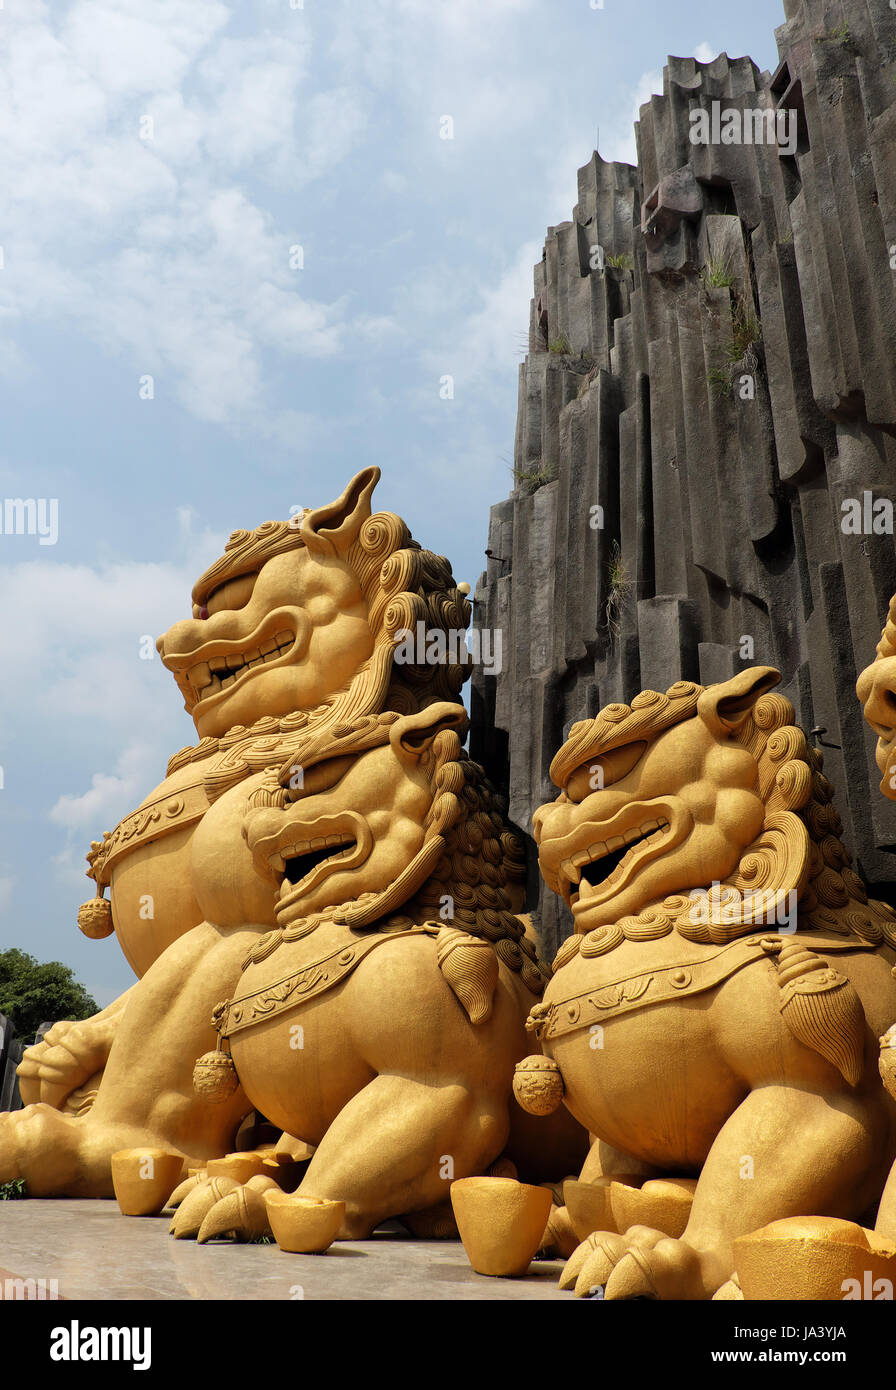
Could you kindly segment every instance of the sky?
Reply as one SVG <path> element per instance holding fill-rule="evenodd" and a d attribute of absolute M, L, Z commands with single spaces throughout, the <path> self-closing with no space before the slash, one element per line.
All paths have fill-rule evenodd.
<path fill-rule="evenodd" d="M 162 779 L 169 755 L 196 738 L 173 681 L 145 642 L 190 613 L 190 588 L 233 530 L 333 500 L 358 469 L 375 462 L 384 471 L 373 505 L 400 513 L 422 545 L 450 557 L 456 577 L 474 585 L 484 563 L 489 507 L 510 493 L 518 368 L 525 351 L 533 275 L 548 226 L 569 219 L 576 199 L 576 172 L 592 155 L 635 163 L 634 122 L 652 92 L 660 92 L 666 56 L 750 55 L 762 70 L 778 65 L 773 29 L 785 21 L 781 0 L 731 7 L 697 0 L 417 0 L 134 0 L 3 0 L 0 16 L 0 497 L 55 501 L 59 534 L 40 535 L 0 535 L 0 944 L 66 962 L 102 1006 L 134 981 L 114 938 L 92 943 L 76 929 L 77 906 L 92 895 L 83 854 Z M 454 377 L 453 400 L 439 392 L 443 376 Z"/>

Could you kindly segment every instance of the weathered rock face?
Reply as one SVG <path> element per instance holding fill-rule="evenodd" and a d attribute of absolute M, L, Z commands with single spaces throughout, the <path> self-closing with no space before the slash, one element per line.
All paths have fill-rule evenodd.
<path fill-rule="evenodd" d="M 528 357 L 521 367 L 513 495 L 491 510 L 488 568 L 476 591 L 475 626 L 503 631 L 503 664 L 498 676 L 478 668 L 473 680 L 473 754 L 509 792 L 511 819 L 529 833 L 533 809 L 554 795 L 547 768 L 572 721 L 592 716 L 601 705 L 687 677 L 711 684 L 755 663 L 778 666 L 802 726 L 816 730 L 844 820 L 844 839 L 880 898 L 896 878 L 896 807 L 879 796 L 873 746 L 853 690 L 857 673 L 872 657 L 896 578 L 894 539 L 876 499 L 896 497 L 896 13 L 886 0 L 844 0 L 836 29 L 820 0 L 786 0 L 776 74 L 760 73 L 750 59 L 668 59 L 663 92 L 643 107 L 637 130 L 638 168 L 594 158 L 579 173 L 579 200 L 571 220 L 549 230 L 535 278 Z M 572 926 L 562 904 L 539 881 L 532 859 L 531 898 L 548 952 Z"/>

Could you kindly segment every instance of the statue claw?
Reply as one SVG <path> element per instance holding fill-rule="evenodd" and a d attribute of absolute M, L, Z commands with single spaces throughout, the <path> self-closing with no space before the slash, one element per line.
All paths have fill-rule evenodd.
<path fill-rule="evenodd" d="M 270 1176 L 255 1176 L 243 1185 L 228 1177 L 210 1178 L 202 1172 L 182 1183 L 172 1196 L 172 1205 L 176 1198 L 179 1204 L 169 1230 L 176 1239 L 196 1239 L 200 1244 L 216 1237 L 228 1236 L 237 1241 L 248 1241 L 271 1233 L 264 1198 L 265 1192 L 278 1188 L 278 1184 Z"/>
<path fill-rule="evenodd" d="M 577 1297 L 587 1297 L 597 1288 L 604 1286 L 606 1299 L 615 1301 L 638 1298 L 665 1299 L 703 1299 L 709 1297 L 698 1252 L 680 1240 L 670 1238 L 662 1232 L 645 1226 L 633 1226 L 623 1235 L 607 1232 L 594 1232 L 583 1241 L 567 1262 L 560 1280 L 561 1289 L 574 1288 Z"/>
<path fill-rule="evenodd" d="M 623 1237 L 615 1233 L 605 1232 L 593 1232 L 578 1247 L 567 1261 L 560 1279 L 560 1289 L 575 1289 L 578 1297 L 589 1293 L 592 1286 L 604 1283 L 607 1275 L 617 1260 L 627 1249 Z M 603 1274 L 601 1278 L 591 1277 L 592 1273 Z M 587 1272 L 587 1284 L 582 1277 Z"/>
<path fill-rule="evenodd" d="M 639 1298 L 670 1300 L 701 1300 L 709 1296 L 704 1284 L 699 1253 L 679 1239 L 663 1237 L 650 1247 L 633 1243 L 626 1254 L 617 1264 L 606 1284 L 605 1299 L 616 1301 Z"/>
<path fill-rule="evenodd" d="M 204 1170 L 198 1174 L 194 1174 L 181 1182 L 171 1195 L 166 1206 L 173 1209 L 179 1207 L 182 1203 L 206 1178 L 206 1172 Z"/>
<path fill-rule="evenodd" d="M 180 1203 L 168 1232 L 177 1239 L 192 1238 L 196 1237 L 205 1218 L 220 1199 L 236 1189 L 238 1185 L 234 1179 L 225 1177 L 211 1178 L 200 1178 L 199 1182 Z"/>
<path fill-rule="evenodd" d="M 272 1233 L 264 1197 L 264 1192 L 277 1188 L 276 1182 L 268 1177 L 252 1178 L 247 1184 L 229 1193 L 216 1203 L 202 1221 L 196 1240 L 201 1244 L 216 1237 L 227 1236 L 238 1242 L 247 1242 Z"/>

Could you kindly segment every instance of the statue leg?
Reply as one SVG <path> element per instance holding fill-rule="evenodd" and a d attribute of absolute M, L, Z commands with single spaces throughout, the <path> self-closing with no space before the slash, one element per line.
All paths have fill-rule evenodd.
<path fill-rule="evenodd" d="M 216 1038 L 210 1019 L 214 1004 L 233 990 L 247 946 L 257 935 L 251 931 L 224 934 L 204 922 L 173 943 L 132 991 L 117 1031 L 94 1105 L 83 1118 L 62 1112 L 43 1102 L 0 1117 L 0 1180 L 23 1177 L 32 1196 L 112 1197 L 110 1158 L 117 1149 L 156 1146 L 198 1161 L 226 1153 L 241 1119 L 251 1107 L 240 1087 L 224 1102 L 213 1104 L 194 1095 L 192 1080 L 195 1059 L 215 1046 Z"/>
<path fill-rule="evenodd" d="M 305 1194 L 347 1202 L 345 1221 L 339 1239 L 358 1239 L 368 1235 L 384 1220 L 445 1202 L 452 1179 L 483 1171 L 500 1153 L 506 1141 L 509 1125 L 506 1097 L 472 1091 L 459 1083 L 434 1085 L 408 1076 L 381 1074 L 367 1085 L 339 1112 L 316 1151 L 298 1191 Z"/>
<path fill-rule="evenodd" d="M 138 987 L 134 985 L 104 1010 L 88 1019 L 80 1021 L 63 1021 L 55 1023 L 41 1042 L 25 1050 L 17 1071 L 21 1096 L 25 1106 L 41 1101 L 63 1110 L 68 1096 L 105 1067 L 119 1024 L 129 1001 Z"/>
<path fill-rule="evenodd" d="M 41 1197 L 61 1194 L 86 1197 L 113 1197 L 110 1164 L 110 1155 L 118 1149 L 158 1145 L 158 1136 L 149 1130 L 132 1124 L 95 1126 L 88 1115 L 82 1118 L 66 1114 L 45 1103 L 37 1103 L 18 1111 L 0 1115 L 0 1182 L 25 1178 L 29 1197 Z"/>
<path fill-rule="evenodd" d="M 708 1299 L 733 1273 L 732 1240 L 781 1218 L 808 1214 L 829 1215 L 856 1220 L 876 1198 L 892 1139 L 882 1094 L 843 1092 L 825 1095 L 786 1086 L 769 1086 L 752 1091 L 720 1130 L 700 1174 L 689 1221 L 680 1241 L 644 1227 L 632 1227 L 624 1236 L 592 1241 L 592 1250 L 577 1252 L 567 1270 L 576 1277 L 576 1292 L 585 1294 L 591 1286 L 605 1284 L 607 1299 L 642 1297 L 673 1299 Z"/>

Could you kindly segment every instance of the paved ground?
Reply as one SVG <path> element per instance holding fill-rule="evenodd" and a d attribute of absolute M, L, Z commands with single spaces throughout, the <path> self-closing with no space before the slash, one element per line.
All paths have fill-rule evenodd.
<path fill-rule="evenodd" d="M 140 1300 L 287 1300 L 295 1298 L 349 1300 L 523 1300 L 574 1299 L 557 1287 L 561 1261 L 534 1262 L 525 1278 L 509 1280 L 490 1279 L 473 1273 L 460 1242 L 411 1240 L 402 1234 L 384 1231 L 367 1241 L 335 1244 L 325 1256 L 284 1254 L 277 1247 L 177 1241 L 168 1235 L 169 1218 L 123 1218 L 113 1200 L 25 1200 L 0 1202 L 0 1266 L 21 1278 L 57 1280 L 58 1294 L 67 1299 Z"/>

